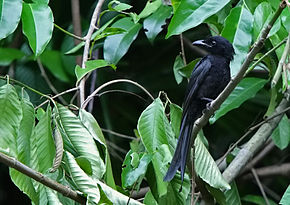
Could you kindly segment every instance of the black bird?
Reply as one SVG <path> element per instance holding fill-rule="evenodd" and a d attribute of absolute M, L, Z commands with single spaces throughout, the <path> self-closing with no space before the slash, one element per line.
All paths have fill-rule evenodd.
<path fill-rule="evenodd" d="M 234 53 L 234 49 L 231 43 L 221 36 L 216 36 L 203 40 L 199 40 L 192 43 L 194 45 L 205 49 L 209 54 L 202 58 L 196 65 L 191 75 L 186 91 L 184 100 L 182 117 L 179 136 L 177 146 L 169 168 L 164 178 L 164 181 L 171 181 L 179 168 L 181 172 L 181 179 L 183 183 L 188 151 L 190 150 L 192 129 L 195 121 L 202 115 L 202 111 L 206 108 L 207 104 L 216 98 L 223 90 L 230 81 L 230 62 L 233 58 Z"/>

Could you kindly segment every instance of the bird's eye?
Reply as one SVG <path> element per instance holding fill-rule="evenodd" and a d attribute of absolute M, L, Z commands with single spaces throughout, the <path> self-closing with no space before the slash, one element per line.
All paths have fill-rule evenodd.
<path fill-rule="evenodd" d="M 216 45 L 216 41 L 214 39 L 211 43 L 213 46 Z"/>

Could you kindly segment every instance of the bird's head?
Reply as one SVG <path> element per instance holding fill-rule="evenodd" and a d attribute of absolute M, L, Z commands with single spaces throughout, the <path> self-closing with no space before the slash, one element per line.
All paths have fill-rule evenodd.
<path fill-rule="evenodd" d="M 203 48 L 208 52 L 211 54 L 215 55 L 219 55 L 224 57 L 230 60 L 232 60 L 235 53 L 232 44 L 226 39 L 220 36 L 212 36 L 214 37 L 210 37 L 204 40 L 200 40 L 196 41 L 193 42 L 192 45 L 197 46 Z"/>

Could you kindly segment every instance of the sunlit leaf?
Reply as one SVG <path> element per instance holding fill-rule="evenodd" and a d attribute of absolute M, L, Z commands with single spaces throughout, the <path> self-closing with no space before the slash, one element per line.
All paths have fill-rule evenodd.
<path fill-rule="evenodd" d="M 286 115 L 284 115 L 282 119 L 276 129 L 273 131 L 272 136 L 271 136 L 276 146 L 277 146 L 282 150 L 286 148 L 289 145 L 290 141 L 290 134 L 289 136 L 290 130 L 290 122 Z"/>
<path fill-rule="evenodd" d="M 226 204 L 229 205 L 241 205 L 240 195 L 239 194 L 238 189 L 235 182 L 233 182 L 230 184 L 231 188 L 230 190 L 225 191 L 225 193 L 224 193 L 226 197 Z"/>
<path fill-rule="evenodd" d="M 287 205 L 289 203 L 290 199 L 290 187 L 289 185 L 286 191 L 285 191 L 280 202 L 278 203 L 282 205 Z"/>

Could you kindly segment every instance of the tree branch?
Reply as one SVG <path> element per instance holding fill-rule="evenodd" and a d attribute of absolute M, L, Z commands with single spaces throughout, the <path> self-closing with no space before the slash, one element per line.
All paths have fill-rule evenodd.
<path fill-rule="evenodd" d="M 64 196 L 69 198 L 81 204 L 86 204 L 86 199 L 70 188 L 58 183 L 55 181 L 45 176 L 41 173 L 34 170 L 23 164 L 15 159 L 4 154 L 0 152 L 0 162 L 1 162 L 10 167 L 15 169 L 20 172 L 30 177 L 44 185 L 60 193 Z"/>
<path fill-rule="evenodd" d="M 91 37 L 96 27 L 96 23 L 99 17 L 99 14 L 101 10 L 101 8 L 104 2 L 104 0 L 99 0 L 96 6 L 92 16 L 89 29 L 87 35 L 84 37 L 86 41 L 85 42 L 84 50 L 83 55 L 82 64 L 82 68 L 85 68 L 85 63 L 87 62 L 88 58 L 90 45 Z M 79 86 L 80 90 L 80 104 L 84 104 L 83 103 L 85 99 L 85 82 L 86 78 L 84 77 L 80 82 Z"/>

